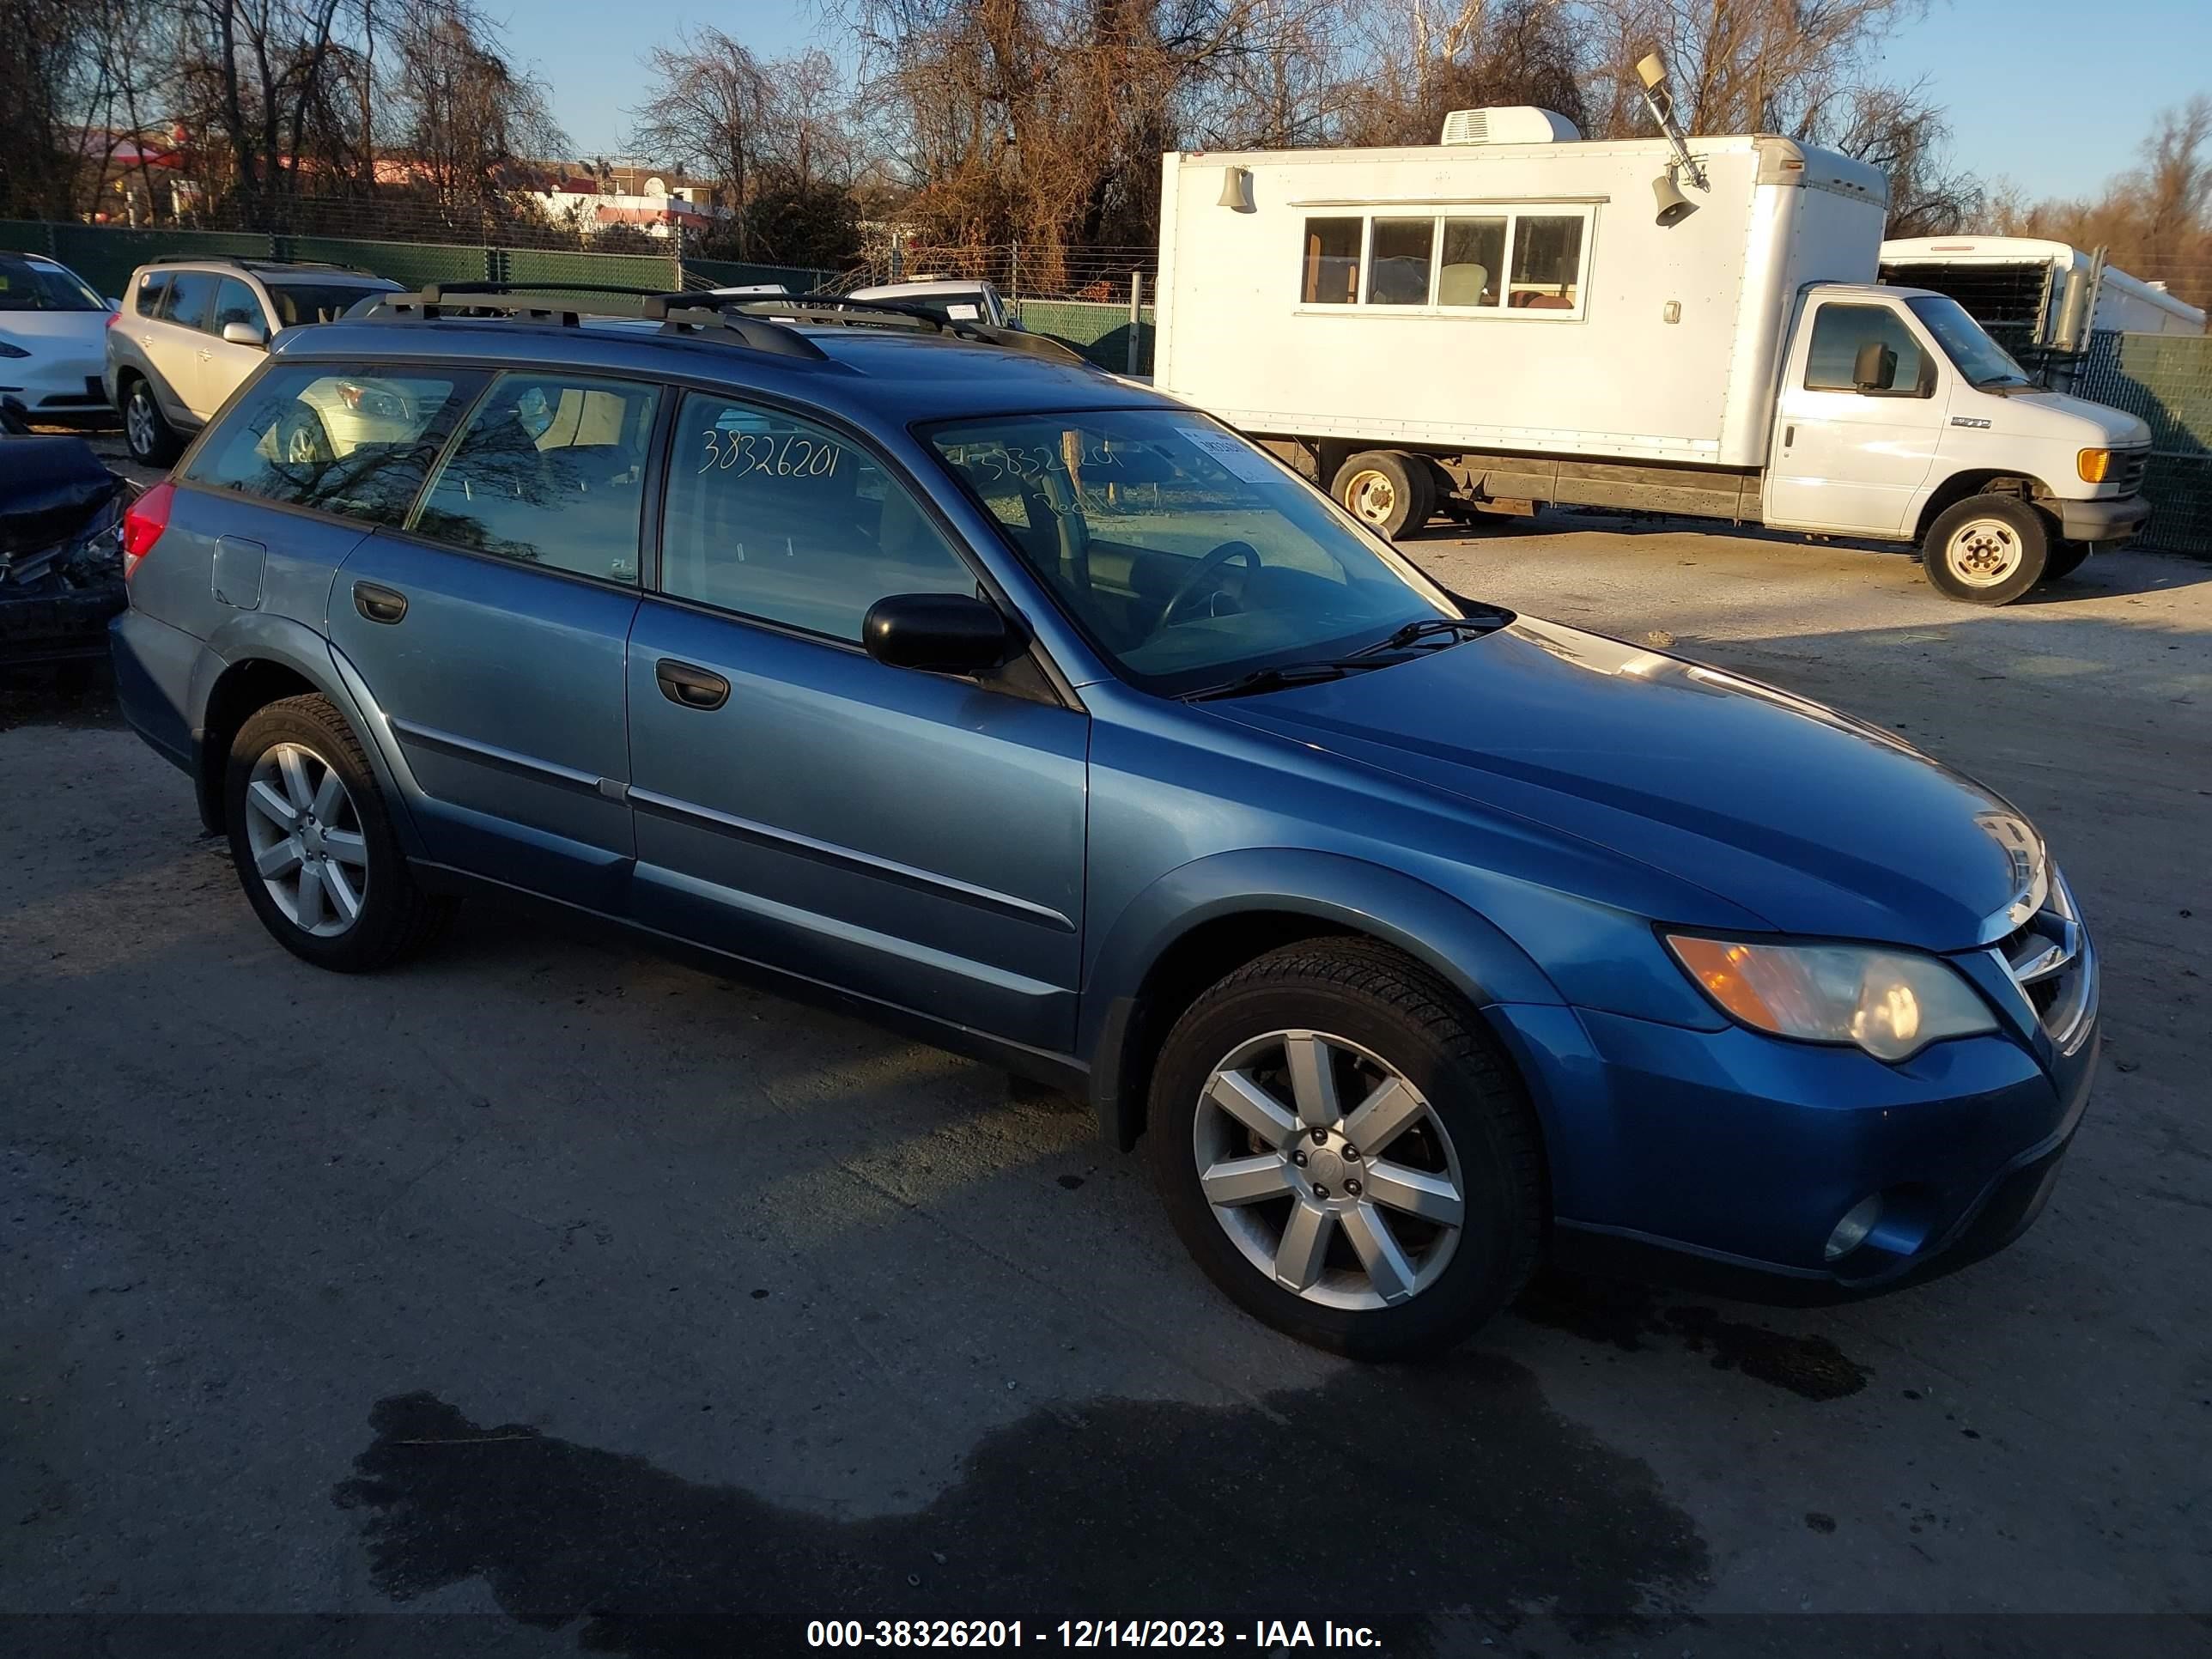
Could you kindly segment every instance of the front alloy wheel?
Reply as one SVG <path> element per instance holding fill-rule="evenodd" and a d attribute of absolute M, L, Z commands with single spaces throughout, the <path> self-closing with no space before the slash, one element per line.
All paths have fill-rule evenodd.
<path fill-rule="evenodd" d="M 1269 1033 L 1237 1046 L 1213 1068 L 1194 1121 L 1193 1147 L 1201 1187 L 1219 1224 L 1249 1261 L 1285 1289 L 1323 1307 L 1373 1310 L 1407 1301 L 1434 1282 L 1449 1261 L 1460 1238 L 1467 1200 L 1450 1137 L 1417 1087 L 1388 1063 L 1343 1036 L 1294 1029 Z"/>

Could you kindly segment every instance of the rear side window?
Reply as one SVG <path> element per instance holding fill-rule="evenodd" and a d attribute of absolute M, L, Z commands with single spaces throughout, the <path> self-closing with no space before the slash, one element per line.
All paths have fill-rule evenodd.
<path fill-rule="evenodd" d="M 258 379 L 196 454 L 185 471 L 186 479 L 287 505 L 308 507 L 394 527 L 403 523 L 434 455 L 485 379 L 478 371 L 409 368 L 396 374 L 348 366 L 279 363 Z"/>
<path fill-rule="evenodd" d="M 191 328 L 204 330 L 218 281 L 211 273 L 179 270 L 173 275 L 158 314 L 161 319 Z"/>
<path fill-rule="evenodd" d="M 870 454 L 835 433 L 776 411 L 696 392 L 686 396 L 677 421 L 662 540 L 662 587 L 668 594 L 852 642 L 860 640 L 864 615 L 877 600 L 896 593 L 975 593 L 977 580 L 900 482 L 886 474 Z"/>
<path fill-rule="evenodd" d="M 1360 254 L 1365 223 L 1358 217 L 1340 218 L 1308 218 L 1304 223 L 1300 292 L 1302 304 L 1352 304 L 1359 299 Z"/>
<path fill-rule="evenodd" d="M 467 428 L 430 485 L 413 527 L 417 533 L 471 550 L 631 586 L 637 582 L 646 468 L 659 393 L 653 387 L 622 381 L 525 373 L 501 374 L 471 417 Z"/>
<path fill-rule="evenodd" d="M 167 272 L 155 272 L 145 275 L 141 280 L 137 291 L 135 308 L 137 314 L 149 319 L 158 317 L 167 299 L 170 279 Z"/>

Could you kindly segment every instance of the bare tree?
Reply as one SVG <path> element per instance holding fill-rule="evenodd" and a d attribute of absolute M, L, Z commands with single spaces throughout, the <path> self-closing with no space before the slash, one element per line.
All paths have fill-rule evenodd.
<path fill-rule="evenodd" d="M 751 254 L 744 214 L 763 143 L 769 142 L 774 94 L 766 66 L 746 46 L 717 29 L 704 28 L 651 50 L 645 63 L 656 91 L 633 115 L 632 147 L 671 165 L 713 177 L 737 214 L 736 248 L 740 258 Z"/>
<path fill-rule="evenodd" d="M 473 217 L 505 215 L 517 166 L 566 150 L 567 140 L 550 114 L 546 90 L 489 43 L 485 21 L 469 0 L 416 0 L 398 24 L 393 87 L 408 167 L 417 185 L 452 222 L 465 225 Z"/>

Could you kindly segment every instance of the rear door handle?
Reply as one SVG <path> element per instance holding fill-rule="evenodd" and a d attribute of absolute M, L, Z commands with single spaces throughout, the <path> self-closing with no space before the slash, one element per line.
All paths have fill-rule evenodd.
<path fill-rule="evenodd" d="M 729 680 L 720 675 L 674 659 L 662 659 L 656 663 L 656 679 L 662 694 L 671 701 L 686 708 L 710 711 L 721 708 L 727 700 L 731 689 Z"/>
<path fill-rule="evenodd" d="M 408 599 L 403 592 L 370 581 L 360 580 L 353 585 L 352 594 L 356 608 L 363 617 L 373 623 L 396 624 L 403 619 L 408 609 Z"/>

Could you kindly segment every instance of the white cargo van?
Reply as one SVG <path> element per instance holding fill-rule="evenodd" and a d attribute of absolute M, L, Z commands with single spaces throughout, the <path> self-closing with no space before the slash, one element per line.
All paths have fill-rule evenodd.
<path fill-rule="evenodd" d="M 2149 512 L 2138 492 L 2150 434 L 2135 416 L 2038 388 L 1953 300 L 1875 283 L 1887 191 L 1878 171 L 1840 155 L 1768 135 L 1584 143 L 1561 116 L 1531 109 L 1455 112 L 1437 147 L 1168 155 L 1164 158 L 1156 383 L 1265 442 L 1376 528 L 1395 537 L 1443 510 L 1527 512 L 1540 502 L 1656 510 L 1826 534 L 1919 542 L 1931 582 L 1954 599 L 2002 604 L 2134 533 Z"/>

